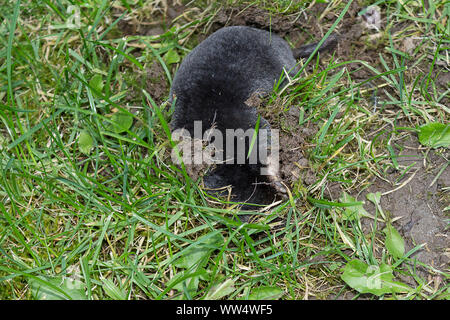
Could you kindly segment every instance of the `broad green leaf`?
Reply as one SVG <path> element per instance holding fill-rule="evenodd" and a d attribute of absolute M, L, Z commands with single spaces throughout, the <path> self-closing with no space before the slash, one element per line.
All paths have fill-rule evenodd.
<path fill-rule="evenodd" d="M 380 192 L 375 192 L 377 193 L 370 193 L 366 195 L 367 199 L 372 202 L 377 206 L 380 204 L 381 194 Z"/>
<path fill-rule="evenodd" d="M 386 220 L 386 217 L 381 207 L 380 203 L 381 197 L 381 193 L 379 192 L 375 192 L 377 193 L 370 193 L 366 195 L 366 198 L 370 201 L 375 205 L 377 209 L 380 213 L 384 220 Z"/>
<path fill-rule="evenodd" d="M 204 261 L 208 258 L 211 251 L 209 248 L 198 246 L 197 248 L 193 247 L 193 248 L 184 252 L 182 256 L 174 262 L 174 265 L 179 268 L 183 268 L 188 269 L 195 265 L 200 263 L 200 262 Z"/>
<path fill-rule="evenodd" d="M 177 52 L 175 48 L 172 48 L 165 54 L 163 58 L 167 65 L 174 64 L 174 63 L 178 63 L 181 59 Z"/>
<path fill-rule="evenodd" d="M 402 237 L 396 229 L 390 225 L 389 225 L 382 231 L 384 231 L 386 235 L 385 244 L 386 247 L 389 252 L 392 256 L 396 258 L 400 258 L 404 255 L 405 249 L 404 239 Z"/>
<path fill-rule="evenodd" d="M 190 294 L 193 294 L 197 291 L 200 278 L 199 276 L 195 276 L 188 278 L 185 280 L 180 282 L 173 286 L 173 290 L 174 289 L 180 292 L 183 292 L 183 284 L 186 286 L 187 290 Z M 184 271 L 177 274 L 176 275 L 173 279 L 176 281 L 187 274 L 187 273 L 188 272 Z"/>
<path fill-rule="evenodd" d="M 350 207 L 346 207 L 344 208 L 342 216 L 343 220 L 357 220 L 362 217 L 369 217 L 370 215 L 364 208 L 362 203 Z M 355 198 L 349 195 L 345 192 L 344 191 L 342 195 L 339 200 L 343 203 L 355 203 L 357 202 Z"/>
<path fill-rule="evenodd" d="M 127 296 L 125 292 L 115 285 L 113 281 L 109 279 L 103 278 L 102 280 L 101 278 L 103 285 L 103 289 L 107 295 L 111 298 L 115 300 L 127 300 Z"/>
<path fill-rule="evenodd" d="M 92 88 L 100 93 L 102 92 L 104 86 L 102 76 L 99 74 L 95 74 L 91 79 L 89 82 L 90 87 Z M 95 95 L 95 92 L 94 93 Z"/>
<path fill-rule="evenodd" d="M 78 144 L 80 152 L 84 153 L 84 154 L 88 155 L 93 147 L 93 143 L 94 141 L 88 131 L 84 130 L 80 133 L 80 134 L 78 138 Z"/>
<path fill-rule="evenodd" d="M 345 265 L 344 272 L 341 276 L 342 280 L 344 280 L 349 286 L 358 291 L 361 292 L 365 291 L 367 288 L 367 278 L 365 274 L 367 270 L 368 266 L 363 262 L 359 260 L 353 260 L 349 262 Z"/>
<path fill-rule="evenodd" d="M 262 287 L 254 288 L 251 292 L 248 297 L 248 300 L 276 300 L 280 298 L 284 295 L 284 290 L 278 287 L 274 286 L 264 286 Z"/>
<path fill-rule="evenodd" d="M 388 293 L 397 293 L 408 292 L 412 290 L 411 288 L 404 284 L 399 282 L 393 281 L 393 272 L 390 266 L 382 263 L 380 266 L 374 265 L 369 266 L 365 263 L 356 259 L 347 263 L 341 276 L 342 279 L 351 287 L 361 293 L 371 293 L 378 296 Z"/>
<path fill-rule="evenodd" d="M 185 270 L 174 275 L 166 285 L 168 289 L 169 288 L 176 290 L 180 292 L 184 292 L 186 290 L 191 296 L 197 292 L 200 279 L 201 280 L 208 279 L 208 275 L 205 269 L 199 268 L 194 272 Z"/>
<path fill-rule="evenodd" d="M 67 297 L 60 292 L 56 291 L 52 286 L 56 286 L 62 290 L 74 300 L 82 300 L 86 299 L 85 288 L 85 284 L 79 280 L 73 279 L 66 277 L 60 277 L 52 278 L 48 279 L 43 277 L 39 277 L 49 284 L 45 284 L 35 279 L 29 279 L 32 294 L 36 299 L 41 300 L 67 300 Z"/>
<path fill-rule="evenodd" d="M 446 125 L 441 123 L 430 123 L 420 127 L 418 136 L 421 144 L 434 148 L 443 147 L 450 147 L 450 125 Z"/>
<path fill-rule="evenodd" d="M 113 114 L 112 118 L 111 116 L 111 121 L 113 122 L 111 125 L 112 130 L 113 130 L 117 133 L 121 133 L 127 131 L 132 125 L 133 121 L 133 117 L 129 114 L 122 112 L 118 112 Z"/>
<path fill-rule="evenodd" d="M 208 259 L 212 252 L 220 247 L 223 243 L 223 236 L 218 232 L 212 235 L 208 234 L 199 238 L 196 243 L 191 244 L 191 245 L 182 251 L 180 258 L 173 263 L 176 267 L 181 268 L 189 269 L 195 265 L 199 266 L 203 266 L 207 263 Z"/>
<path fill-rule="evenodd" d="M 213 251 L 220 248 L 224 242 L 223 236 L 218 232 L 213 232 L 200 237 L 197 241 L 180 252 L 181 257 L 174 261 L 173 265 L 179 268 L 186 269 L 183 271 L 176 274 L 167 285 L 169 288 L 173 283 L 173 289 L 184 292 L 185 288 L 191 296 L 197 291 L 200 280 L 207 280 L 208 276 L 204 268 L 208 263 L 211 255 Z M 181 282 L 181 278 L 187 278 Z"/>
<path fill-rule="evenodd" d="M 235 291 L 234 285 L 234 281 L 233 279 L 229 279 L 217 285 L 213 286 L 204 299 L 209 300 L 217 300 L 229 295 L 230 294 Z"/>

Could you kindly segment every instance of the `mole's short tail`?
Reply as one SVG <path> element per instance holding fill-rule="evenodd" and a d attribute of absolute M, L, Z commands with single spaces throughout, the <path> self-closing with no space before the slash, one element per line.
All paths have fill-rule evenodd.
<path fill-rule="evenodd" d="M 310 44 L 302 46 L 298 48 L 293 49 L 293 54 L 295 59 L 304 58 L 308 58 L 311 54 L 316 48 L 318 44 L 318 42 L 316 43 Z M 317 52 L 322 52 L 331 50 L 337 45 L 338 41 L 338 36 L 334 33 L 332 33 L 322 44 L 318 50 Z"/>

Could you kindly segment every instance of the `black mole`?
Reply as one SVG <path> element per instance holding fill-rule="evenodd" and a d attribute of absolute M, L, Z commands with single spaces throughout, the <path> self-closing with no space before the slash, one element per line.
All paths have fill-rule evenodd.
<path fill-rule="evenodd" d="M 252 150 L 258 154 L 256 163 L 250 163 L 248 157 L 244 163 L 236 161 L 239 156 L 238 151 L 234 145 L 231 159 L 227 156 L 231 149 L 224 146 L 222 150 L 226 161 L 215 165 L 206 172 L 203 181 L 207 189 L 218 189 L 227 186 L 232 186 L 232 200 L 246 203 L 267 204 L 273 201 L 276 193 L 286 192 L 276 170 L 272 169 L 270 157 L 260 157 L 258 152 L 262 148 L 270 148 L 271 141 L 270 131 L 265 143 L 260 137 L 261 129 L 270 129 L 269 123 L 263 118 L 258 116 L 256 108 L 245 102 L 256 93 L 262 95 L 270 93 L 284 71 L 291 76 L 297 74 L 296 58 L 308 57 L 315 50 L 316 44 L 308 45 L 292 50 L 287 42 L 278 36 L 267 31 L 241 26 L 222 28 L 203 41 L 184 58 L 174 78 L 169 99 L 176 98 L 171 124 L 171 131 L 184 128 L 193 138 L 195 121 L 201 121 L 202 135 L 209 129 L 213 128 L 222 132 L 224 137 L 227 129 L 244 130 L 259 128 L 256 134 L 257 139 Z M 334 45 L 336 37 L 331 34 L 318 51 L 322 51 Z M 251 135 L 245 139 L 245 149 L 239 152 L 247 156 L 250 146 Z M 264 166 L 268 168 L 268 174 L 261 175 L 261 170 Z"/>

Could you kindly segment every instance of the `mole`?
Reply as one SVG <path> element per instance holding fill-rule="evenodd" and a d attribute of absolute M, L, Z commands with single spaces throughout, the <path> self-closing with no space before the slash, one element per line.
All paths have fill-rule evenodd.
<path fill-rule="evenodd" d="M 317 43 L 292 49 L 286 41 L 272 32 L 245 26 L 232 26 L 219 29 L 194 48 L 183 60 L 175 75 L 171 88 L 169 101 L 175 105 L 170 125 L 172 133 L 182 131 L 184 135 L 200 141 L 200 148 L 193 148 L 198 152 L 205 149 L 205 145 L 214 146 L 212 150 L 213 165 L 208 166 L 203 176 L 204 187 L 211 194 L 224 195 L 231 190 L 230 201 L 239 202 L 247 208 L 251 204 L 267 205 L 271 203 L 277 195 L 285 195 L 287 190 L 279 176 L 277 158 L 273 156 L 279 149 L 275 145 L 276 139 L 268 121 L 259 115 L 251 99 L 266 96 L 272 92 L 276 83 L 285 75 L 294 76 L 298 71 L 296 59 L 309 57 L 317 47 Z M 332 33 L 323 43 L 318 51 L 330 50 L 337 43 L 337 36 Z"/>

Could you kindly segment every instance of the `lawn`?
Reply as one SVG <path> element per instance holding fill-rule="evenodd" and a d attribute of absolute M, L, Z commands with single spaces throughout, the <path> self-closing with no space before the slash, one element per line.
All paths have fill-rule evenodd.
<path fill-rule="evenodd" d="M 0 299 L 8 299 L 321 299 L 450 299 L 450 221 L 450 3 L 443 0 L 415 1 L 306 1 L 170 0 L 0 1 Z M 281 175 L 289 189 L 288 197 L 245 211 L 229 199 L 213 197 L 204 190 L 201 178 L 192 179 L 183 168 L 173 163 L 169 125 L 173 108 L 168 99 L 172 80 L 185 55 L 210 34 L 228 25 L 247 25 L 280 34 L 292 47 L 319 41 L 333 31 L 341 36 L 336 50 L 299 61 L 300 73 L 259 103 L 258 110 L 281 133 Z M 367 14 L 369 5 L 373 5 L 370 20 Z"/>

